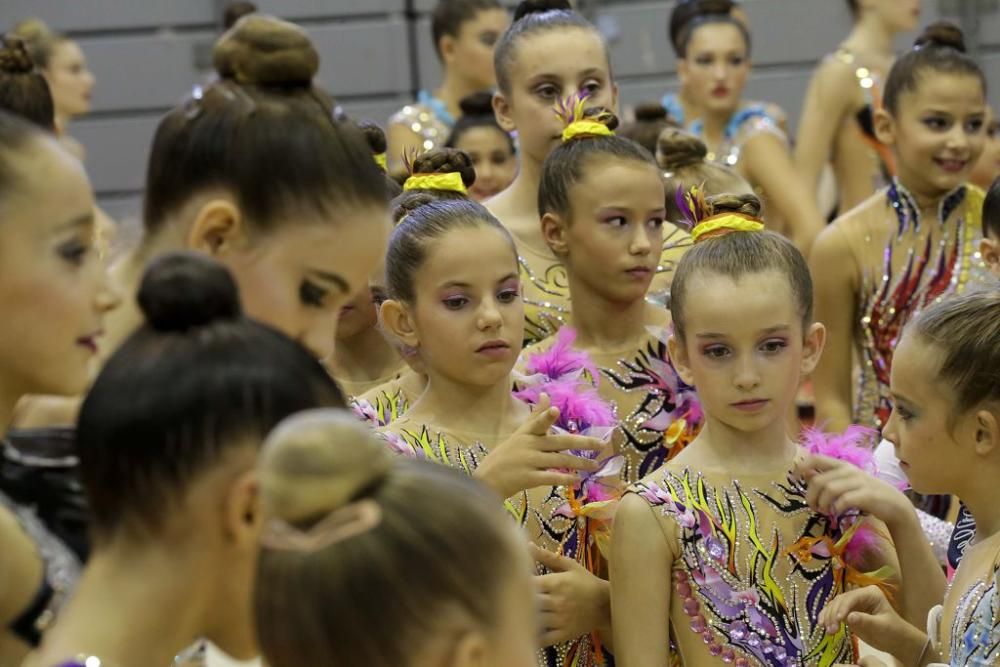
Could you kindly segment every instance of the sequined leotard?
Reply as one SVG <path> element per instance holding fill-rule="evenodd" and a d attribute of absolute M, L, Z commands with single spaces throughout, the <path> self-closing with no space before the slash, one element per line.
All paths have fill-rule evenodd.
<path fill-rule="evenodd" d="M 434 149 L 444 144 L 454 124 L 455 120 L 442 102 L 426 91 L 419 91 L 417 102 L 406 106 L 389 119 L 389 125 L 402 125 L 421 137 L 423 141 L 421 148 L 425 151 Z"/>

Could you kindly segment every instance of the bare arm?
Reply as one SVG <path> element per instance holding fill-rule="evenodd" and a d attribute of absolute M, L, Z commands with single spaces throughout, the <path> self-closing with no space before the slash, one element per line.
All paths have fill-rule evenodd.
<path fill-rule="evenodd" d="M 815 238 L 824 227 L 824 222 L 813 193 L 808 190 L 798 174 L 787 147 L 780 137 L 770 132 L 761 132 L 747 140 L 743 149 L 746 174 L 751 183 L 762 188 L 766 198 L 788 226 L 790 238 L 804 255 L 808 256 L 809 250 Z"/>
<path fill-rule="evenodd" d="M 852 423 L 852 343 L 854 336 L 857 282 L 856 268 L 841 223 L 834 223 L 823 231 L 815 242 L 809 261 L 814 283 L 816 320 L 824 324 L 827 330 L 826 346 L 813 377 L 817 422 L 826 430 L 840 432 Z"/>
<path fill-rule="evenodd" d="M 0 505 L 0 543 L 4 546 L 0 552 L 0 665 L 17 665 L 23 659 L 29 647 L 18 639 L 8 630 L 10 623 L 26 610 L 31 603 L 40 586 L 44 576 L 44 567 L 36 546 L 29 536 L 22 530 L 13 514 Z"/>
<path fill-rule="evenodd" d="M 616 664 L 622 667 L 661 667 L 670 664 L 668 633 L 673 555 L 653 509 L 639 496 L 630 493 L 624 497 L 616 514 L 610 561 L 612 622 L 615 645 Z"/>
<path fill-rule="evenodd" d="M 803 181 L 817 200 L 820 177 L 825 166 L 833 156 L 837 132 L 843 122 L 852 98 L 853 75 L 845 65 L 835 60 L 827 60 L 818 67 L 810 83 L 805 99 L 795 147 L 795 162 Z"/>

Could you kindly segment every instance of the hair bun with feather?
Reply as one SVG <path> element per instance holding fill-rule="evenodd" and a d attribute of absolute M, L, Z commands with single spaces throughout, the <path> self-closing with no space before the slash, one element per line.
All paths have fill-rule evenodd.
<path fill-rule="evenodd" d="M 297 25 L 266 15 L 251 14 L 242 18 L 216 42 L 213 53 L 214 65 L 220 77 L 242 84 L 264 86 L 309 87 L 319 68 L 319 55 L 305 31 Z"/>
<path fill-rule="evenodd" d="M 753 194 L 719 194 L 707 198 L 708 208 L 712 216 L 727 213 L 734 213 L 744 215 L 753 218 L 759 218 L 762 208 L 760 199 Z"/>
<path fill-rule="evenodd" d="M 24 42 L 21 38 L 14 36 L 8 36 L 3 39 L 3 45 L 0 49 L 0 72 L 4 72 L 15 75 L 31 73 L 34 69 L 34 63 L 28 51 Z"/>
<path fill-rule="evenodd" d="M 962 30 L 955 24 L 945 21 L 938 21 L 927 26 L 915 41 L 914 48 L 934 47 L 939 48 L 950 48 L 964 54 L 967 50 L 965 39 Z"/>
<path fill-rule="evenodd" d="M 698 165 L 705 161 L 708 153 L 707 146 L 696 136 L 683 130 L 675 128 L 668 128 L 661 133 L 657 141 L 657 155 L 659 167 L 665 171 L 674 172 Z"/>
<path fill-rule="evenodd" d="M 439 148 L 417 155 L 411 162 L 411 173 L 423 175 L 436 174 L 459 173 L 466 188 L 472 187 L 476 180 L 476 173 L 471 157 L 464 151 L 452 148 Z"/>
<path fill-rule="evenodd" d="M 515 10 L 513 21 L 516 22 L 521 19 L 532 14 L 541 13 L 552 11 L 573 11 L 573 7 L 568 0 L 523 0 L 517 6 Z"/>
<path fill-rule="evenodd" d="M 493 94 L 489 92 L 484 91 L 471 94 L 463 98 L 459 104 L 463 115 L 470 116 L 490 116 L 494 115 L 492 104 Z"/>

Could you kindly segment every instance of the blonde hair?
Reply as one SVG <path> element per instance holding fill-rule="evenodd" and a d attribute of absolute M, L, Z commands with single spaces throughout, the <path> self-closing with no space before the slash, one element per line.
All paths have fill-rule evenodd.
<path fill-rule="evenodd" d="M 58 45 L 69 40 L 65 35 L 51 30 L 47 24 L 38 18 L 28 18 L 17 24 L 11 32 L 13 36 L 20 38 L 24 43 L 33 62 L 41 69 L 47 69 L 53 54 Z"/>

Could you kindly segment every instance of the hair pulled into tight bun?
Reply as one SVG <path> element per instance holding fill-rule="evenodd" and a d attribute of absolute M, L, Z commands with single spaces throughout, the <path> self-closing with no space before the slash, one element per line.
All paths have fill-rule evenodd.
<path fill-rule="evenodd" d="M 574 11 L 571 3 L 567 0 L 524 0 L 517 5 L 512 21 L 516 22 L 527 16 L 534 14 L 538 14 L 553 11 Z"/>
<path fill-rule="evenodd" d="M 191 329 L 210 325 L 218 321 L 232 321 L 241 317 L 242 313 L 237 285 L 227 269 L 219 263 L 201 254 L 193 252 L 171 252 L 155 259 L 146 270 L 138 290 L 138 302 L 148 324 L 155 331 L 163 333 L 184 333 Z"/>
<path fill-rule="evenodd" d="M 968 53 L 963 32 L 958 26 L 946 21 L 938 21 L 927 26 L 914 42 L 914 48 L 936 47 L 941 48 L 950 48 L 962 53 Z"/>
<path fill-rule="evenodd" d="M 233 80 L 240 84 L 266 86 L 310 87 L 319 67 L 319 55 L 305 31 L 297 25 L 266 15 L 250 14 L 241 19 L 216 42 L 213 54 L 214 65 L 221 78 Z"/>
<path fill-rule="evenodd" d="M 702 164 L 706 159 L 708 152 L 707 146 L 697 136 L 677 128 L 669 128 L 661 133 L 657 140 L 657 158 L 660 168 L 668 172 L 676 172 Z"/>
<path fill-rule="evenodd" d="M 471 187 L 476 181 L 476 172 L 471 158 L 466 152 L 452 148 L 439 148 L 418 155 L 412 162 L 412 173 L 421 175 L 434 174 L 459 173 L 466 188 Z"/>
<path fill-rule="evenodd" d="M 754 218 L 759 218 L 762 208 L 760 199 L 756 196 L 752 194 L 735 194 L 727 193 L 708 197 L 707 202 L 712 215 L 717 215 L 725 213 L 736 213 L 748 216 Z"/>

